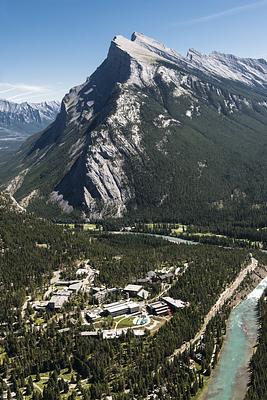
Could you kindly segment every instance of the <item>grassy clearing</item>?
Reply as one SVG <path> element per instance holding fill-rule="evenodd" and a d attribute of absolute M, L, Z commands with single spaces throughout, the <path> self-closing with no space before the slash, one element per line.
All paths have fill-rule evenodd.
<path fill-rule="evenodd" d="M 45 324 L 45 319 L 42 317 L 37 317 L 35 321 L 35 324 L 39 326 L 43 324 L 44 322 Z"/>
<path fill-rule="evenodd" d="M 177 224 L 179 225 L 173 229 L 171 229 L 171 233 L 174 234 L 179 234 L 183 233 L 187 231 L 187 225 L 181 225 Z"/>
<path fill-rule="evenodd" d="M 69 223 L 63 223 L 65 224 L 61 223 L 58 223 L 57 225 L 65 227 L 69 229 L 75 229 L 75 224 Z"/>
<path fill-rule="evenodd" d="M 117 328 L 125 328 L 134 326 L 134 323 L 133 322 L 136 317 L 128 317 L 123 319 L 118 323 Z"/>
<path fill-rule="evenodd" d="M 204 237 L 214 237 L 223 238 L 227 238 L 227 236 L 218 234 L 214 234 L 210 232 L 200 233 L 202 232 L 197 232 L 192 234 L 195 236 Z"/>
<path fill-rule="evenodd" d="M 95 225 L 97 224 L 92 224 L 86 223 L 88 224 L 84 224 L 83 227 L 84 230 L 87 231 L 89 230 L 90 231 L 98 230 L 97 226 Z"/>
<path fill-rule="evenodd" d="M 76 225 L 72 223 L 68 223 L 64 224 L 60 223 L 62 224 L 56 224 L 71 230 L 74 230 L 79 227 L 79 229 L 81 229 L 85 231 L 97 231 L 102 230 L 102 226 L 98 227 L 97 226 L 96 224 L 84 223 L 86 224 L 80 224 Z"/>
<path fill-rule="evenodd" d="M 175 233 L 181 233 L 187 231 L 188 227 L 187 225 L 176 223 L 177 224 L 161 223 L 146 223 L 148 224 L 144 224 L 146 228 L 151 230 L 160 228 L 161 227 L 168 228 L 172 228 L 171 231 Z"/>

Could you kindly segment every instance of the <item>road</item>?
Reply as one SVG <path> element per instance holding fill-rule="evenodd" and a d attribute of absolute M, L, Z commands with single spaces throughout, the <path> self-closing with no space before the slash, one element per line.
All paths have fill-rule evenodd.
<path fill-rule="evenodd" d="M 206 328 L 210 320 L 215 316 L 218 311 L 226 302 L 228 300 L 232 297 L 234 293 L 248 274 L 254 271 L 258 265 L 258 261 L 253 257 L 251 255 L 251 260 L 249 264 L 241 271 L 237 277 L 221 294 L 217 301 L 206 316 L 203 324 L 201 328 L 196 335 L 192 340 L 183 344 L 180 348 L 176 349 L 173 353 L 168 359 L 172 361 L 176 355 L 185 351 L 190 348 L 190 344 L 193 344 L 199 340 L 201 336 L 205 333 Z"/>
<path fill-rule="evenodd" d="M 142 235 L 149 236 L 151 236 L 163 239 L 176 244 L 183 244 L 194 245 L 198 245 L 200 244 L 199 242 L 195 242 L 187 239 L 183 239 L 178 237 L 168 236 L 159 234 L 142 232 L 128 231 L 110 231 L 107 233 L 112 234 L 117 234 L 115 235 L 122 234 Z"/>
<path fill-rule="evenodd" d="M 58 281 L 59 281 L 60 274 L 60 270 L 57 270 L 53 272 L 53 275 L 50 281 L 49 287 L 48 289 L 43 296 L 43 299 L 47 299 L 50 295 L 53 290 L 53 285 Z"/>

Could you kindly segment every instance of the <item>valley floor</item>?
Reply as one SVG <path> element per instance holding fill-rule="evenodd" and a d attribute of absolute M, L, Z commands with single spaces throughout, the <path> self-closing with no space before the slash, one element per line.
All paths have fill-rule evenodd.
<path fill-rule="evenodd" d="M 73 230 L 38 220 L 21 212 L 5 214 L 5 208 L 1 208 L 4 230 L 0 227 L 3 255 L 0 259 L 0 273 L 7 278 L 6 290 L 1 293 L 3 309 L 7 314 L 1 316 L 0 373 L 3 379 L 0 389 L 5 396 L 16 398 L 53 400 L 66 398 L 123 400 L 152 398 L 161 400 L 193 397 L 205 384 L 218 359 L 226 328 L 226 322 L 231 308 L 256 281 L 266 272 L 262 266 L 264 262 L 264 253 L 253 251 L 253 255 L 246 249 L 234 249 L 203 245 L 191 246 L 173 238 L 169 241 L 148 235 L 116 235 L 98 231 Z M 29 281 L 32 286 L 22 293 Z M 14 288 L 12 282 L 17 282 L 18 287 Z M 13 256 L 12 269 L 9 261 Z"/>

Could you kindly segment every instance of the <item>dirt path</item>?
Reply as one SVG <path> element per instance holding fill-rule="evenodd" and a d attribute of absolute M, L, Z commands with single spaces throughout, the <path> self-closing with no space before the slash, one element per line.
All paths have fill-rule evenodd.
<path fill-rule="evenodd" d="M 176 349 L 173 353 L 168 359 L 172 361 L 176 355 L 183 352 L 189 348 L 191 343 L 192 344 L 199 340 L 202 334 L 204 333 L 209 322 L 216 314 L 220 308 L 224 305 L 227 300 L 231 298 L 236 290 L 240 285 L 249 272 L 250 273 L 255 270 L 258 265 L 258 261 L 251 256 L 251 260 L 247 267 L 242 270 L 237 277 L 221 294 L 217 301 L 206 316 L 203 324 L 201 328 L 194 338 L 190 341 L 183 344 L 180 348 Z"/>
<path fill-rule="evenodd" d="M 170 284 L 166 284 L 163 290 L 153 298 L 149 300 L 149 304 L 150 303 L 154 302 L 158 300 L 166 293 L 167 293 L 176 282 L 176 279 L 172 285 Z"/>
<path fill-rule="evenodd" d="M 128 313 L 127 315 L 122 316 L 122 318 L 117 321 L 116 321 L 114 329 L 115 331 L 119 328 L 117 328 L 120 322 L 124 320 L 125 319 L 129 318 L 129 317 Z"/>

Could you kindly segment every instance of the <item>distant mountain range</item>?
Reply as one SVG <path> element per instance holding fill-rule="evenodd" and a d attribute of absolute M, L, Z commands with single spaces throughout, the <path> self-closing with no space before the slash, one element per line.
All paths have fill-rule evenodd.
<path fill-rule="evenodd" d="M 3 170 L 2 177 L 17 200 L 27 208 L 55 216 L 59 209 L 65 213 L 74 213 L 90 219 L 127 217 L 137 219 L 190 221 L 194 220 L 234 218 L 241 210 L 266 216 L 267 192 L 267 62 L 263 59 L 248 59 L 214 52 L 207 56 L 190 48 L 186 58 L 155 40 L 135 32 L 130 40 L 118 35 L 112 40 L 107 58 L 93 74 L 81 85 L 73 88 L 63 99 L 60 112 L 54 123 L 42 132 L 31 137 Z"/>
<path fill-rule="evenodd" d="M 60 109 L 60 103 L 55 101 L 39 103 L 29 103 L 25 102 L 21 103 L 16 103 L 0 99 L 0 150 L 3 149 L 13 150 L 21 145 L 21 142 L 25 140 L 30 135 L 40 131 L 47 127 L 50 123 L 54 121 L 56 116 Z"/>

